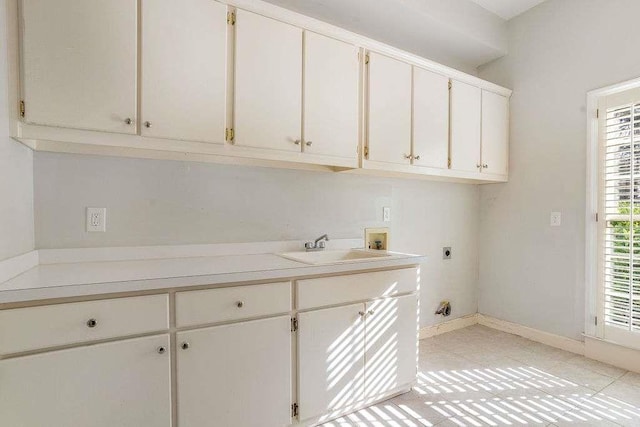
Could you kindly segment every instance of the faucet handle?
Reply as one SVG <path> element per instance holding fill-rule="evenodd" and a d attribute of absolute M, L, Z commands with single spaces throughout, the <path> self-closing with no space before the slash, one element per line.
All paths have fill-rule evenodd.
<path fill-rule="evenodd" d="M 324 249 L 326 246 L 326 241 L 319 241 L 317 245 L 317 248 Z"/>
<path fill-rule="evenodd" d="M 305 248 L 308 249 L 313 249 L 315 248 L 315 244 L 312 242 L 306 242 L 305 244 Z"/>

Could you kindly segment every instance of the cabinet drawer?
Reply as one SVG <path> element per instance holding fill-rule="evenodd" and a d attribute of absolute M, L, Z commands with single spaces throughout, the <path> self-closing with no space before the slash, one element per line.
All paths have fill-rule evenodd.
<path fill-rule="evenodd" d="M 176 297 L 176 326 L 181 327 L 235 320 L 266 315 L 285 313 L 291 311 L 291 282 L 280 282 L 278 283 L 243 286 L 197 291 L 177 292 Z"/>
<path fill-rule="evenodd" d="M 418 276 L 416 268 L 394 270 L 310 279 L 297 281 L 297 309 L 305 309 L 371 299 L 416 291 L 418 284 Z"/>
<path fill-rule="evenodd" d="M 14 309 L 0 311 L 0 355 L 56 346 L 164 330 L 168 329 L 168 294 L 148 296 L 122 298 Z"/>

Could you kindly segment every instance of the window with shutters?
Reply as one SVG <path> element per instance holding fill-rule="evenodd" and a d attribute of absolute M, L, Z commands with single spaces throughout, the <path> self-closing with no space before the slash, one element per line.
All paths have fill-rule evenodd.
<path fill-rule="evenodd" d="M 640 344 L 640 88 L 601 98 L 599 102 L 600 172 L 599 217 L 600 280 L 599 305 L 602 333 L 605 339 L 636 347 Z"/>

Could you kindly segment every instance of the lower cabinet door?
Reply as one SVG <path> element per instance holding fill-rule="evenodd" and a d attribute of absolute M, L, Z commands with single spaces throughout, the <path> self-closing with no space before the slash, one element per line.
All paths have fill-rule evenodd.
<path fill-rule="evenodd" d="M 412 383 L 417 377 L 418 327 L 417 295 L 409 295 L 400 297 L 381 299 L 367 304 L 366 337 L 366 346 L 365 393 L 367 400 L 374 400 L 401 386 Z"/>
<path fill-rule="evenodd" d="M 353 304 L 347 306 L 317 310 L 298 314 L 299 329 L 298 334 L 299 410 L 300 421 L 316 417 L 347 407 L 363 400 L 364 370 L 364 304 Z"/>
<path fill-rule="evenodd" d="M 45 426 L 84 427 L 112 427 L 171 426 L 171 367 L 168 335 L 162 335 L 114 342 L 21 357 L 0 361 L 0 425 L 15 427 L 41 427 Z"/>
<path fill-rule="evenodd" d="M 291 424 L 292 387 L 291 372 L 291 331 L 290 316 L 281 316 L 274 318 L 245 322 L 177 333 L 177 414 L 179 427 L 280 427 Z"/>

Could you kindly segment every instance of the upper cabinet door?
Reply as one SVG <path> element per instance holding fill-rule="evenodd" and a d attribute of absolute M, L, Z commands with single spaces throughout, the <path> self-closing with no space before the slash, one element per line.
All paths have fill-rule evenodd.
<path fill-rule="evenodd" d="M 411 112 L 412 70 L 410 65 L 400 61 L 374 53 L 369 53 L 368 76 L 368 138 L 369 160 L 392 163 L 409 164 L 411 152 Z"/>
<path fill-rule="evenodd" d="M 136 106 L 137 18 L 137 2 L 129 0 L 22 0 L 23 26 L 23 98 L 26 108 L 25 121 L 33 124 L 124 133 L 135 133 Z"/>
<path fill-rule="evenodd" d="M 508 174 L 508 162 L 509 102 L 506 97 L 490 92 L 483 90 L 482 93 L 482 160 L 483 172 L 488 173 L 504 175 Z"/>
<path fill-rule="evenodd" d="M 481 89 L 458 81 L 452 81 L 451 98 L 451 169 L 459 171 L 472 172 L 480 172 L 480 149 L 481 127 Z"/>
<path fill-rule="evenodd" d="M 446 169 L 448 166 L 449 134 L 449 78 L 414 66 L 413 73 L 413 164 Z"/>
<path fill-rule="evenodd" d="M 227 48 L 227 8 L 219 2 L 208 0 L 142 0 L 142 73 L 141 134 L 145 136 L 207 142 L 224 142 L 225 123 Z"/>
<path fill-rule="evenodd" d="M 358 136 L 358 106 L 359 72 L 358 49 L 352 45 L 310 32 L 305 32 L 304 67 L 304 151 L 310 153 L 349 158 L 357 158 Z"/>
<path fill-rule="evenodd" d="M 243 10 L 237 10 L 235 50 L 235 94 L 234 141 L 237 146 L 273 149 L 288 151 L 301 151 L 302 94 L 302 29 Z"/>

